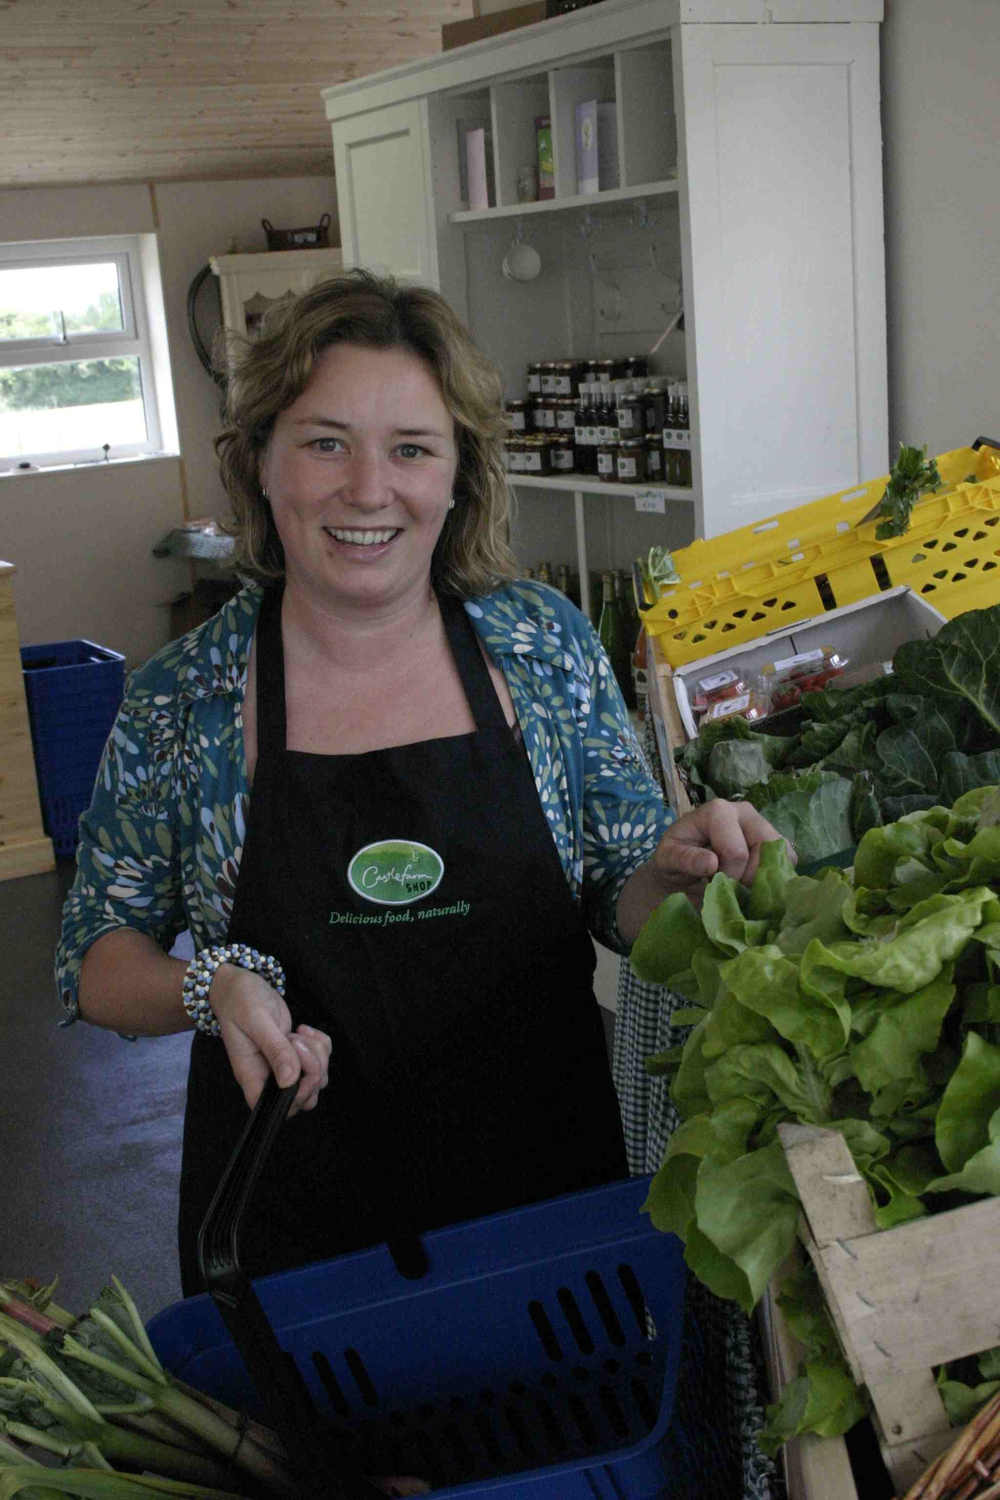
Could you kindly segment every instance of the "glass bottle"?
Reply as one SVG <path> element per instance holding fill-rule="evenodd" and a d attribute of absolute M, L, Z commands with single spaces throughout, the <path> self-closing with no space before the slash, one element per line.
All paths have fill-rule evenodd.
<path fill-rule="evenodd" d="M 589 399 L 589 386 L 582 382 L 577 400 L 574 423 L 573 456 L 573 464 L 576 472 L 584 474 L 592 473 L 594 468 L 594 448 L 590 440 L 591 411 Z"/>
<path fill-rule="evenodd" d="M 546 560 L 539 563 L 536 574 L 537 580 L 548 584 L 552 584 L 552 572 L 550 563 Z"/>
<path fill-rule="evenodd" d="M 688 391 L 686 382 L 681 382 L 679 391 L 677 424 L 680 432 L 678 455 L 679 463 L 678 483 L 691 487 L 693 477 L 691 460 L 690 439 L 689 404 Z"/>
<path fill-rule="evenodd" d="M 647 656 L 647 637 L 644 624 L 640 624 L 639 630 L 631 660 L 632 681 L 635 700 L 635 708 L 640 717 L 645 718 L 648 713 L 648 679 Z"/>
<path fill-rule="evenodd" d="M 632 580 L 631 571 L 627 570 L 616 570 L 614 576 L 615 590 L 626 631 L 626 636 L 631 648 L 639 629 L 640 623 Z"/>
<path fill-rule="evenodd" d="M 613 572 L 605 571 L 602 576 L 602 603 L 598 633 L 619 686 L 628 703 L 628 699 L 633 696 L 631 686 L 631 655 L 625 626 L 616 592 Z"/>

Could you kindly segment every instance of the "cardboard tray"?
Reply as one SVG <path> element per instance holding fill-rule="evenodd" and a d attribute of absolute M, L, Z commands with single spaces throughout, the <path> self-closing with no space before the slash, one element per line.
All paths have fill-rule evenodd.
<path fill-rule="evenodd" d="M 694 683 L 709 672 L 735 666 L 742 673 L 757 674 L 770 660 L 831 644 L 848 657 L 851 667 L 890 659 L 900 644 L 918 638 L 932 638 L 946 621 L 943 613 L 903 585 L 768 633 L 748 642 L 672 669 L 672 680 L 677 712 L 684 736 L 680 743 L 694 738 L 698 732 L 689 696 Z"/>

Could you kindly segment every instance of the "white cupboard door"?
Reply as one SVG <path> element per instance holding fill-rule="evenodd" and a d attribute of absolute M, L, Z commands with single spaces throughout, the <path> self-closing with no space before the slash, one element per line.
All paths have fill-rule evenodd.
<path fill-rule="evenodd" d="M 340 226 L 345 265 L 366 267 L 437 287 L 438 269 L 433 225 L 426 100 L 418 100 L 368 112 L 334 122 L 332 128 Z"/>
<path fill-rule="evenodd" d="M 886 350 L 877 26 L 868 24 L 680 26 L 683 153 L 681 201 L 689 220 L 683 267 L 693 398 L 701 447 L 702 535 L 716 535 L 884 472 L 887 466 Z"/>

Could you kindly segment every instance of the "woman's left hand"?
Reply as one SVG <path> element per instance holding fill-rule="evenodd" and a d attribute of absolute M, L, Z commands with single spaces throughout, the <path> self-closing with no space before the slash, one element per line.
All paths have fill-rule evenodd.
<path fill-rule="evenodd" d="M 763 844 L 783 837 L 749 802 L 732 802 L 715 798 L 678 818 L 664 833 L 651 859 L 628 879 L 619 898 L 617 916 L 619 929 L 627 941 L 633 941 L 650 913 L 669 895 L 680 890 L 698 904 L 709 880 L 719 871 L 748 885 L 754 878 Z M 788 845 L 790 857 L 795 862 L 795 851 Z"/>

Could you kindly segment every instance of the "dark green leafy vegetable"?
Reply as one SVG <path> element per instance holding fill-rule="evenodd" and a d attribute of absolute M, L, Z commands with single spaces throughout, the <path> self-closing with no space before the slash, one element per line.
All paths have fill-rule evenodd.
<path fill-rule="evenodd" d="M 996 738 L 1000 735 L 1000 605 L 985 609 L 969 611 L 946 622 L 936 636 L 928 641 L 911 641 L 900 646 L 894 656 L 894 675 L 903 688 L 939 705 L 946 705 L 983 726 Z"/>
<path fill-rule="evenodd" d="M 812 863 L 840 850 L 850 848 L 855 841 L 851 813 L 854 791 L 854 782 L 828 769 L 799 773 L 775 772 L 765 780 L 747 789 L 746 797 L 781 832 L 791 841 L 803 863 Z"/>

